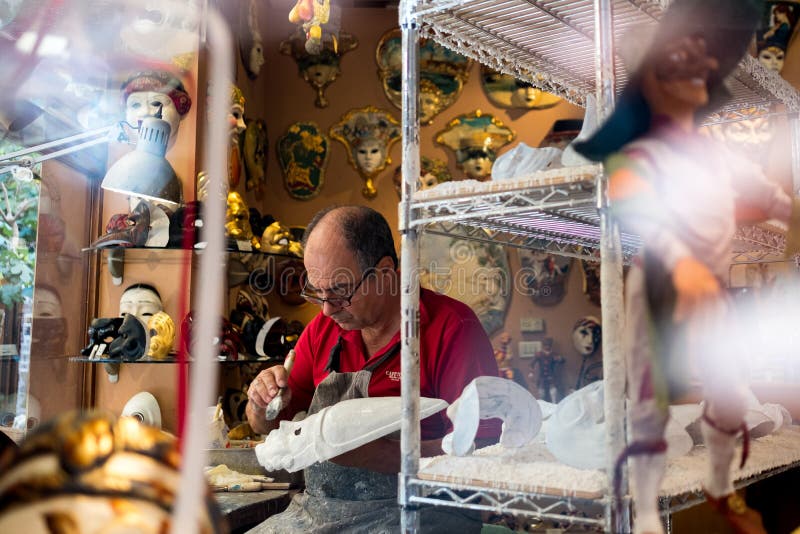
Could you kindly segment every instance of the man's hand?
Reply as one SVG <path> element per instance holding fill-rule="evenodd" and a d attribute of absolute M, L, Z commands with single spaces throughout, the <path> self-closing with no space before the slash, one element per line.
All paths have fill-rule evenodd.
<path fill-rule="evenodd" d="M 249 401 L 246 410 L 248 421 L 253 429 L 260 434 L 265 434 L 277 426 L 277 421 L 267 421 L 265 414 L 266 407 L 277 395 L 284 395 L 284 407 L 288 405 L 291 398 L 291 391 L 288 387 L 288 374 L 283 365 L 277 365 L 261 371 L 251 383 L 248 389 L 248 397 Z"/>
<path fill-rule="evenodd" d="M 684 257 L 677 262 L 672 273 L 672 280 L 677 293 L 677 301 L 673 315 L 673 319 L 677 322 L 682 322 L 695 310 L 710 300 L 717 297 L 721 291 L 719 282 L 707 266 L 692 257 Z"/>

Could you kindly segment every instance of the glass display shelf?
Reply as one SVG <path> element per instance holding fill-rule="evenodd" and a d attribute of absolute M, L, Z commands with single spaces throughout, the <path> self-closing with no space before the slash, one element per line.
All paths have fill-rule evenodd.
<path fill-rule="evenodd" d="M 70 362 L 105 364 L 103 363 L 118 364 L 165 364 L 163 363 L 175 364 L 179 362 L 176 354 L 172 354 L 167 358 L 161 359 L 141 358 L 134 360 L 125 360 L 113 358 L 91 358 L 87 356 L 68 356 Z M 227 364 L 274 364 L 283 363 L 285 357 L 271 357 L 262 359 L 249 359 L 241 358 L 237 360 L 225 359 L 217 359 L 218 363 Z M 190 357 L 187 361 L 191 364 L 194 360 Z M 4 357 L 1 359 L 8 359 L 8 357 Z"/>
<path fill-rule="evenodd" d="M 124 251 L 177 251 L 190 250 L 201 255 L 205 248 L 197 247 L 190 249 L 186 249 L 182 247 L 155 247 L 141 246 L 137 247 L 115 246 L 109 246 L 97 247 L 89 246 L 81 249 L 81 252 Z M 255 255 L 274 257 L 280 259 L 302 260 L 303 257 L 289 254 L 268 252 L 257 250 L 244 250 L 228 245 L 224 251 L 230 254 Z"/>

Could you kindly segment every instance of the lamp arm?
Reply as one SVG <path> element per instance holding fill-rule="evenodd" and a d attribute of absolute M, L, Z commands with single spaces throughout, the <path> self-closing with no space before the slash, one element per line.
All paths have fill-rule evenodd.
<path fill-rule="evenodd" d="M 6 154 L 0 155 L 0 168 L 10 166 L 31 167 L 39 162 L 69 154 L 110 140 L 110 133 L 120 127 L 116 123 L 114 125 L 83 132 L 58 140 L 52 141 Z M 89 139 L 88 141 L 56 150 L 43 155 L 29 156 L 29 154 L 67 145 L 85 139 Z"/>

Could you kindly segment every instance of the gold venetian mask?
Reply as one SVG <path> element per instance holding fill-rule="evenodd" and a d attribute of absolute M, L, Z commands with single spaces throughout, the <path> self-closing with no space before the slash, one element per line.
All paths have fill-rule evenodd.
<path fill-rule="evenodd" d="M 160 311 L 153 315 L 149 320 L 147 324 L 150 336 L 150 345 L 147 354 L 148 357 L 155 359 L 165 359 L 171 350 L 176 336 L 176 331 L 174 322 L 170 316 L 164 312 Z"/>
<path fill-rule="evenodd" d="M 237 239 L 244 240 L 249 240 L 253 236 L 251 227 L 249 221 L 249 212 L 248 208 L 240 194 L 236 192 L 230 192 L 227 197 L 226 222 L 225 224 L 226 234 Z"/>

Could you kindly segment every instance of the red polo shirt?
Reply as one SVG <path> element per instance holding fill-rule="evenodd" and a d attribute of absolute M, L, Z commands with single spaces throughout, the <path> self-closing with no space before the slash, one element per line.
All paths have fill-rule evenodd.
<path fill-rule="evenodd" d="M 420 294 L 420 392 L 423 397 L 439 398 L 451 403 L 459 397 L 464 387 L 479 375 L 499 376 L 491 344 L 478 318 L 468 306 L 454 299 L 422 288 Z M 399 331 L 386 346 L 367 360 L 360 330 L 345 331 L 331 319 L 320 313 L 304 329 L 295 348 L 296 354 L 294 366 L 289 378 L 292 400 L 286 415 L 291 418 L 295 413 L 308 408 L 317 385 L 328 375 L 326 368 L 331 350 L 341 335 L 343 341 L 340 356 L 340 372 L 357 372 L 378 359 L 400 341 Z M 401 358 L 399 352 L 372 372 L 369 388 L 369 397 L 400 396 Z M 423 439 L 439 439 L 452 429 L 444 410 L 424 420 L 421 425 Z M 477 437 L 489 438 L 500 436 L 500 420 L 487 420 L 481 422 Z"/>

